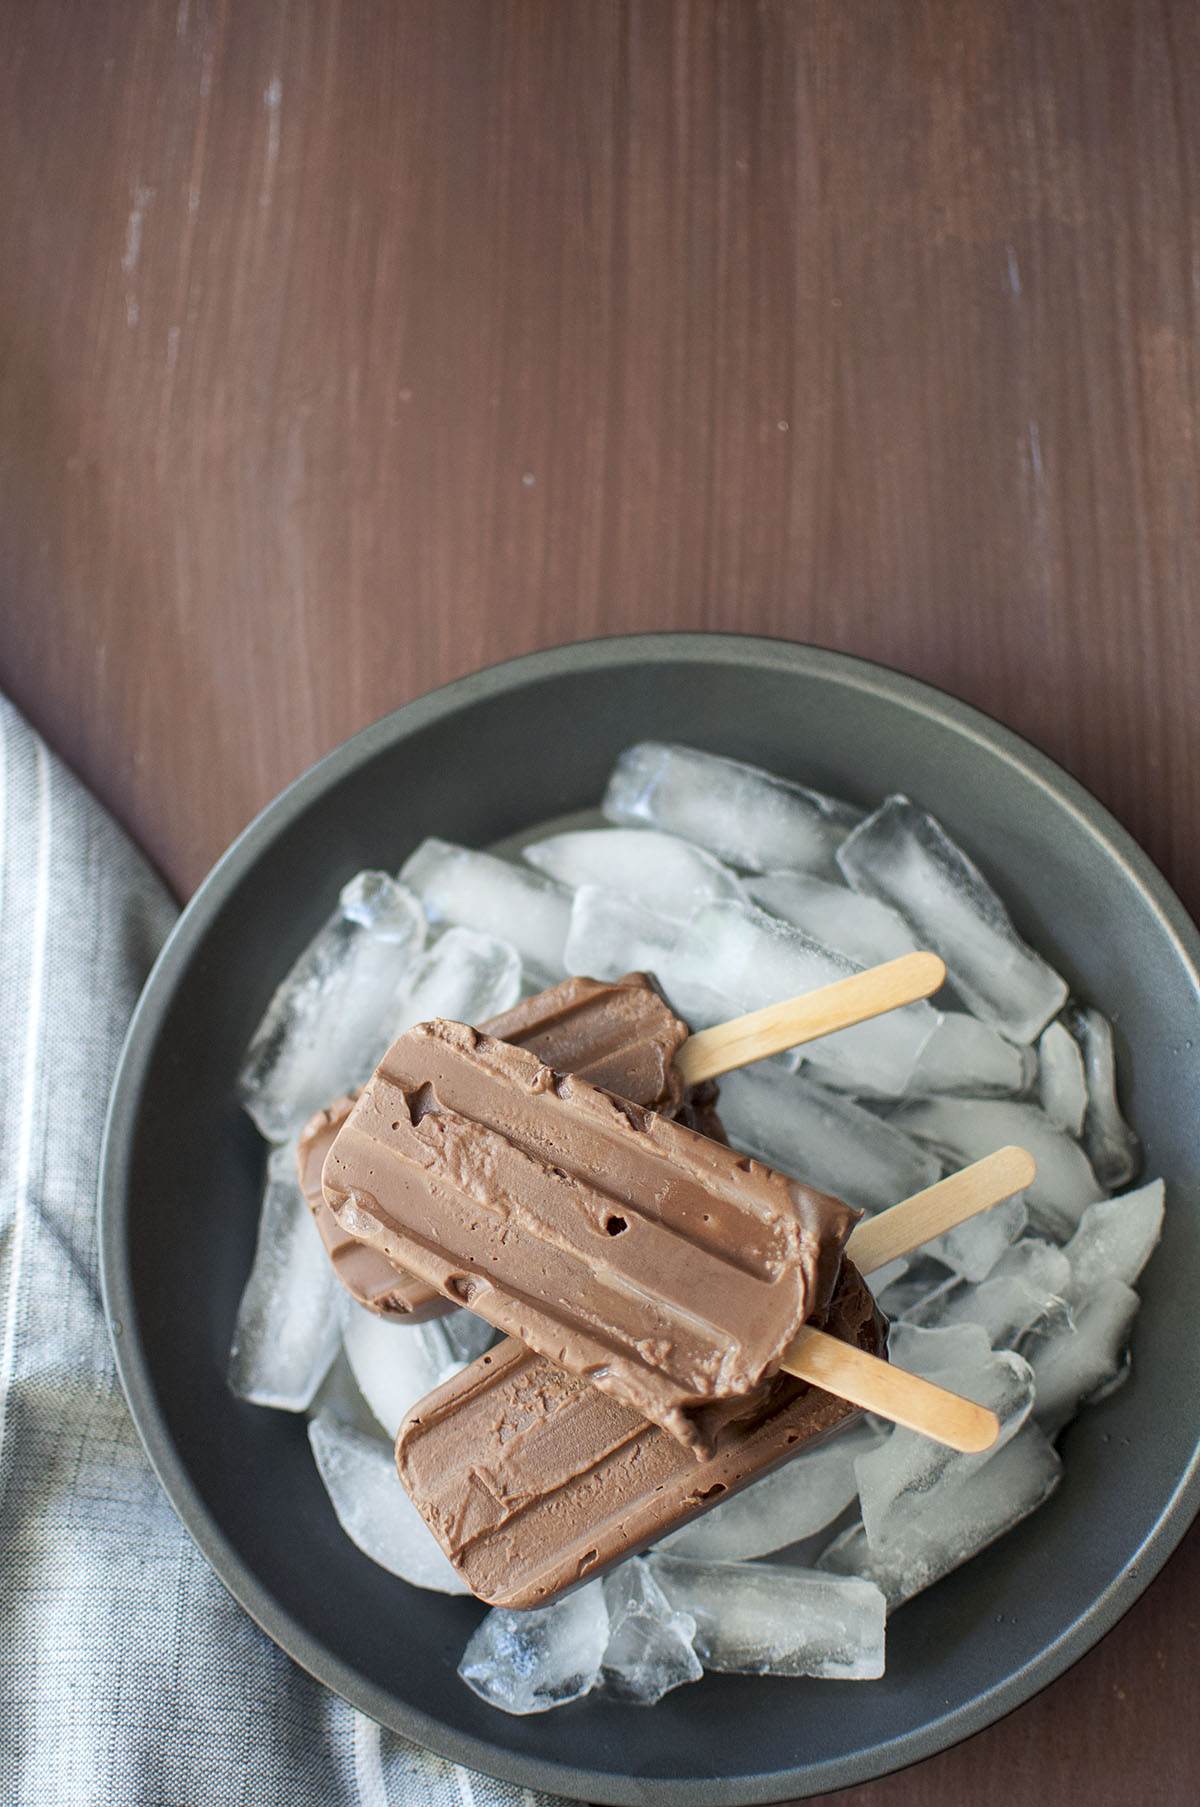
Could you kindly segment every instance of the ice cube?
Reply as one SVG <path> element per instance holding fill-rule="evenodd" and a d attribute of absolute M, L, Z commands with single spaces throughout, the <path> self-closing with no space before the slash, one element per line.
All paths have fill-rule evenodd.
<path fill-rule="evenodd" d="M 719 1107 L 721 1120 L 731 1143 L 740 1150 L 869 1212 L 884 1209 L 937 1181 L 942 1165 L 929 1150 L 850 1099 L 767 1061 L 722 1076 Z"/>
<path fill-rule="evenodd" d="M 968 1373 L 984 1369 L 991 1359 L 990 1340 L 981 1326 L 972 1324 L 928 1328 L 905 1323 L 894 1323 L 889 1334 L 889 1356 L 893 1364 L 925 1379 L 940 1382 L 958 1372 Z"/>
<path fill-rule="evenodd" d="M 1064 1322 L 1072 1269 L 1064 1251 L 1037 1238 L 1023 1238 L 1008 1249 L 980 1284 L 960 1282 L 939 1291 L 910 1311 L 910 1321 L 925 1326 L 947 1327 L 975 1322 L 985 1330 L 994 1348 L 1014 1349 L 1025 1332 L 1057 1311 Z"/>
<path fill-rule="evenodd" d="M 1083 1144 L 1100 1182 L 1108 1191 L 1116 1190 L 1135 1176 L 1141 1163 L 1141 1152 L 1137 1137 L 1123 1117 L 1116 1098 L 1116 1074 L 1112 1027 L 1100 1011 L 1072 1004 L 1063 1014 L 1064 1024 L 1080 1046 L 1087 1088 L 1087 1106 L 1084 1118 Z"/>
<path fill-rule="evenodd" d="M 906 1283 L 891 1290 L 881 1287 L 876 1276 L 872 1275 L 872 1287 L 885 1314 L 890 1319 L 920 1328 L 944 1328 L 947 1303 L 963 1288 L 964 1282 L 954 1273 L 947 1274 L 942 1264 L 936 1263 L 938 1278 L 934 1283 L 917 1284 L 910 1273 Z M 952 1322 L 962 1322 L 956 1313 Z"/>
<path fill-rule="evenodd" d="M 521 995 L 522 962 L 512 943 L 462 927 L 452 927 L 416 962 L 394 998 L 387 1032 L 392 1040 L 415 1024 L 439 1017 L 476 1026 L 511 1008 Z"/>
<path fill-rule="evenodd" d="M 281 1142 L 296 1134 L 314 1112 L 366 1080 L 387 1048 L 391 1000 L 424 945 L 426 920 L 414 894 L 383 872 L 361 872 L 342 889 L 337 909 L 305 949 L 275 993 L 244 1057 L 238 1080 L 242 1102 L 266 1139 Z"/>
<path fill-rule="evenodd" d="M 487 1614 L 467 1643 L 457 1674 L 489 1705 L 518 1716 L 542 1712 L 584 1696 L 597 1682 L 609 1634 L 609 1617 L 601 1581 L 596 1580 L 546 1607 L 520 1611 L 496 1608 Z"/>
<path fill-rule="evenodd" d="M 1031 1042 L 1065 1002 L 1068 987 L 1055 971 L 1017 935 L 1004 905 L 973 862 L 956 846 L 938 822 L 902 796 L 892 796 L 849 836 L 837 853 L 838 863 L 849 884 L 892 905 L 905 917 L 922 942 L 942 956 L 955 989 L 975 1015 L 1018 1042 Z"/>
<path fill-rule="evenodd" d="M 647 1559 L 652 1572 L 674 1609 L 690 1614 L 696 1623 L 695 1647 L 706 1669 L 738 1673 L 801 1675 L 841 1679 L 875 1679 L 884 1673 L 885 1600 L 873 1583 L 780 1565 L 755 1562 L 694 1562 L 685 1558 L 655 1555 Z"/>
<path fill-rule="evenodd" d="M 634 969 L 652 972 L 670 1003 L 693 1029 L 706 1027 L 840 979 L 862 969 L 752 906 L 726 899 L 703 905 L 685 926 L 604 888 L 585 886 L 576 891 L 565 955 L 569 970 L 607 980 Z M 920 1049 L 937 1019 L 924 1001 L 807 1044 L 801 1052 L 823 1076 L 830 1071 L 847 1087 L 894 1097 L 902 1093 Z"/>
<path fill-rule="evenodd" d="M 983 1281 L 1026 1229 L 1029 1213 L 1023 1197 L 1015 1196 L 978 1213 L 952 1229 L 926 1243 L 925 1251 L 962 1278 L 971 1282 Z"/>
<path fill-rule="evenodd" d="M 1087 1091 L 1082 1057 L 1079 1046 L 1061 1021 L 1055 1020 L 1048 1025 L 1038 1042 L 1037 1096 L 1041 1107 L 1052 1123 L 1075 1139 L 1080 1138 L 1087 1102 Z"/>
<path fill-rule="evenodd" d="M 1042 1504 L 1061 1480 L 1062 1462 L 1036 1425 L 1028 1422 L 983 1465 L 961 1480 L 950 1470 L 925 1495 L 920 1515 L 906 1523 L 903 1536 L 877 1549 L 869 1541 L 861 1521 L 840 1534 L 817 1558 L 817 1570 L 861 1577 L 878 1585 L 886 1597 L 889 1612 L 969 1559 Z"/>
<path fill-rule="evenodd" d="M 909 1090 L 919 1096 L 939 1094 L 1001 1096 L 1024 1092 L 1032 1081 L 1037 1066 L 1034 1049 L 1013 1042 L 974 1017 L 956 1010 L 943 1013 L 917 1059 Z"/>
<path fill-rule="evenodd" d="M 745 888 L 750 898 L 763 909 L 820 942 L 864 966 L 872 966 L 917 950 L 917 938 L 896 912 L 878 899 L 852 891 L 844 883 L 833 883 L 806 873 L 773 872 L 746 880 Z"/>
<path fill-rule="evenodd" d="M 602 1662 L 603 1678 L 608 1692 L 632 1704 L 652 1705 L 677 1686 L 701 1679 L 704 1670 L 692 1646 L 696 1622 L 687 1613 L 674 1611 L 643 1559 L 634 1558 L 620 1566 L 602 1582 L 611 1627 Z"/>
<path fill-rule="evenodd" d="M 401 878 L 420 899 L 431 922 L 469 928 L 514 945 L 524 963 L 547 982 L 561 978 L 566 971 L 563 955 L 571 907 L 571 891 L 549 878 L 496 856 L 430 837 L 420 844 L 401 869 Z"/>
<path fill-rule="evenodd" d="M 877 1299 L 881 1299 L 888 1289 L 908 1275 L 912 1264 L 912 1258 L 907 1256 L 897 1256 L 880 1267 L 872 1270 L 871 1285 Z"/>
<path fill-rule="evenodd" d="M 861 1421 L 831 1436 L 668 1536 L 656 1546 L 658 1553 L 683 1556 L 696 1560 L 746 1560 L 771 1553 L 818 1532 L 835 1520 L 857 1496 L 854 1460 L 881 1441 L 885 1433 Z"/>
<path fill-rule="evenodd" d="M 959 1364 L 946 1379 L 953 1391 L 993 1410 L 1000 1421 L 999 1438 L 989 1451 L 972 1455 L 959 1454 L 923 1435 L 899 1426 L 876 1448 L 857 1458 L 855 1466 L 864 1525 L 872 1547 L 878 1550 L 903 1539 L 910 1524 L 920 1520 L 929 1491 L 947 1471 L 961 1480 L 983 1464 L 999 1445 L 1011 1439 L 1028 1416 L 1033 1402 L 1034 1379 L 1029 1363 L 1013 1352 L 989 1350 L 984 1363 Z M 904 1365 L 898 1353 L 893 1359 Z"/>
<path fill-rule="evenodd" d="M 394 1439 L 404 1416 L 414 1404 L 466 1364 L 447 1328 L 451 1317 L 415 1324 L 382 1317 L 346 1299 L 343 1347 L 362 1395 L 383 1428 Z M 490 1342 L 493 1332 L 471 1313 L 462 1310 L 451 1315 L 465 1321 L 476 1340 L 486 1331 Z"/>
<path fill-rule="evenodd" d="M 1074 1308 L 1072 1325 L 1043 1333 L 1034 1332 L 1023 1347 L 1035 1375 L 1036 1395 L 1035 1416 L 1038 1423 L 1051 1438 L 1069 1421 L 1080 1404 L 1105 1395 L 1124 1379 L 1127 1368 L 1125 1353 L 1132 1323 L 1139 1304 L 1138 1295 L 1118 1279 L 1103 1283 Z"/>
<path fill-rule="evenodd" d="M 1164 1185 L 1161 1179 L 1152 1181 L 1135 1191 L 1093 1204 L 1083 1213 L 1075 1233 L 1062 1251 L 1070 1267 L 1067 1301 L 1077 1303 L 1107 1281 L 1120 1280 L 1132 1288 L 1160 1237 L 1164 1208 Z"/>
<path fill-rule="evenodd" d="M 381 1429 L 379 1422 L 364 1399 L 343 1348 L 339 1347 L 330 1368 L 307 1409 L 310 1419 L 324 1412 L 341 1425 L 357 1430 L 374 1442 L 380 1441 Z"/>
<path fill-rule="evenodd" d="M 603 813 L 613 822 L 645 825 L 690 839 L 734 866 L 753 871 L 784 869 L 831 871 L 833 853 L 850 826 L 861 817 L 852 807 L 744 763 L 685 746 L 647 741 L 626 749 L 616 762 L 602 804 Z"/>
<path fill-rule="evenodd" d="M 298 1411 L 307 1408 L 336 1354 L 340 1335 L 339 1284 L 296 1178 L 295 1147 L 293 1142 L 273 1150 L 269 1158 L 254 1263 L 239 1305 L 229 1359 L 228 1382 L 237 1396 L 259 1405 Z"/>
<path fill-rule="evenodd" d="M 743 896 L 742 887 L 733 873 L 711 854 L 678 836 L 642 828 L 610 828 L 560 833 L 524 847 L 523 857 L 540 871 L 573 889 L 583 885 L 599 885 L 641 902 L 663 915 L 686 922 L 701 904 L 712 899 Z"/>
<path fill-rule="evenodd" d="M 1038 1172 L 1024 1193 L 1033 1226 L 1061 1242 L 1072 1234 L 1085 1208 L 1102 1196 L 1102 1190 L 1082 1149 L 1059 1129 L 1033 1104 L 1018 1101 L 938 1098 L 908 1101 L 889 1114 L 889 1121 L 942 1152 L 955 1165 L 967 1165 L 998 1148 L 1015 1143 L 1031 1152 Z"/>
<path fill-rule="evenodd" d="M 308 1424 L 309 1437 L 317 1467 L 342 1528 L 361 1551 L 385 1569 L 416 1586 L 450 1594 L 464 1594 L 469 1591 L 407 1495 L 399 1479 L 391 1446 L 340 1422 L 330 1412 L 321 1412 Z"/>
<path fill-rule="evenodd" d="M 752 1011 L 799 995 L 861 971 L 861 967 L 751 905 L 725 900 L 703 905 L 692 920 L 675 955 L 674 969 L 695 982 L 706 983 L 734 1001 L 741 1012 Z M 898 1098 L 909 1084 L 915 1063 L 937 1021 L 936 1013 L 923 999 L 856 1026 L 804 1043 L 801 1053 L 818 1079 L 832 1078 L 845 1090 Z M 673 979 L 660 973 L 669 989 Z"/>
<path fill-rule="evenodd" d="M 881 1271 L 871 1277 L 872 1288 L 885 1314 L 895 1327 L 897 1320 L 905 1320 L 930 1296 L 957 1283 L 958 1275 L 948 1271 L 943 1263 L 929 1256 L 925 1247 L 906 1260 L 904 1273 L 895 1279 L 883 1280 Z"/>
<path fill-rule="evenodd" d="M 687 927 L 636 902 L 601 887 L 583 886 L 575 893 L 564 957 L 569 972 L 609 981 L 635 970 L 653 974 L 672 1009 L 694 1029 L 712 1026 L 738 1014 L 738 1006 L 702 974 L 702 963 L 686 951 Z"/>

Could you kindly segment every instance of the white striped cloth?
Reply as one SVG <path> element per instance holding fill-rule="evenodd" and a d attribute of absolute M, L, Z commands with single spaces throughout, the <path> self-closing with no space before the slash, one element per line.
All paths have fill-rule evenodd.
<path fill-rule="evenodd" d="M 469 1773 L 374 1725 L 293 1665 L 231 1600 L 181 1528 L 147 1463 L 116 1378 L 99 1296 L 95 1213 L 99 1143 L 110 1082 L 133 1003 L 176 911 L 142 857 L 4 699 L 0 698 L 0 1552 L 0 1801 L 7 1807 L 236 1807 L 236 1803 L 387 1807 L 554 1807 L 547 1797 Z"/>

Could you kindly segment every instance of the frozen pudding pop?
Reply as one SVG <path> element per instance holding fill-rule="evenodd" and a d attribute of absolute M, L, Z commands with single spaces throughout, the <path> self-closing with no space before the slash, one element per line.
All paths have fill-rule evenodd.
<path fill-rule="evenodd" d="M 723 1142 L 727 1140 L 716 1109 L 717 1088 L 712 1075 L 783 1045 L 787 1036 L 823 1034 L 833 1021 L 850 1020 L 935 986 L 942 974 L 937 957 L 916 955 L 804 999 L 805 1016 L 796 1018 L 795 1002 L 692 1037 L 645 974 L 633 972 L 609 983 L 573 976 L 479 1026 L 487 1033 L 533 1051 L 549 1067 L 574 1074 L 635 1103 L 675 1117 L 697 1132 Z M 417 1323 L 452 1311 L 457 1303 L 342 1229 L 326 1203 L 320 1182 L 324 1160 L 355 1099 L 348 1095 L 315 1115 L 300 1136 L 297 1154 L 298 1179 L 340 1281 L 358 1302 L 378 1314 Z"/>
<path fill-rule="evenodd" d="M 541 1606 L 648 1545 L 857 1416 L 857 1408 L 832 1394 L 781 1373 L 748 1396 L 710 1408 L 710 1453 L 702 1460 L 641 1414 L 509 1338 L 423 1399 L 402 1423 L 395 1449 L 402 1485 L 474 1595 L 491 1605 L 520 1608 Z M 821 1324 L 871 1354 L 882 1353 L 886 1333 L 866 1286 L 847 1262 Z"/>
<path fill-rule="evenodd" d="M 489 1604 L 517 1608 L 538 1607 L 688 1522 L 854 1419 L 858 1410 L 845 1399 L 782 1372 L 751 1395 L 710 1409 L 711 1454 L 699 1462 L 673 1438 L 626 1406 L 509 1338 L 441 1386 L 409 1411 L 396 1440 L 396 1461 L 402 1484 L 472 1592 Z M 869 1272 L 1028 1182 L 1031 1164 L 1024 1151 L 1008 1149 L 859 1226 L 849 1245 Z M 816 1321 L 842 1345 L 878 1357 L 884 1350 L 884 1325 L 856 1266 L 845 1260 L 830 1302 Z"/>
<path fill-rule="evenodd" d="M 725 1140 L 715 1108 L 716 1085 L 710 1080 L 687 1086 L 675 1060 L 689 1035 L 687 1025 L 675 1016 L 645 974 L 633 973 L 611 983 L 572 977 L 481 1025 L 487 1033 L 531 1050 L 558 1071 L 575 1073 L 636 1103 L 680 1118 L 702 1134 Z M 347 1095 L 313 1116 L 302 1132 L 297 1149 L 298 1179 L 339 1279 L 356 1301 L 378 1314 L 415 1324 L 451 1312 L 458 1304 L 432 1286 L 395 1266 L 385 1255 L 345 1232 L 325 1202 L 321 1184 L 322 1165 L 355 1100 Z"/>
<path fill-rule="evenodd" d="M 703 1408 L 715 1399 L 749 1392 L 775 1368 L 803 1320 L 828 1298 L 845 1238 L 857 1215 L 846 1206 L 660 1115 L 545 1065 L 535 1054 L 459 1024 L 436 1021 L 406 1032 L 390 1048 L 334 1142 L 322 1171 L 325 1198 L 343 1230 L 552 1360 L 623 1400 L 688 1444 L 704 1447 Z M 936 985 L 941 962 L 911 955 L 800 1001 L 812 1019 L 828 1027 L 830 1011 L 849 1004 L 862 1015 L 884 1007 L 893 986 Z M 796 1021 L 794 1002 L 733 1025 L 737 1058 L 753 1058 L 764 1016 L 771 1034 Z M 730 1060 L 708 1033 L 689 1038 L 680 1060 L 685 1076 L 701 1080 Z"/>
<path fill-rule="evenodd" d="M 342 1228 L 563 1367 L 611 1393 L 691 1445 L 705 1443 L 699 1415 L 712 1400 L 749 1392 L 772 1371 L 809 1313 L 828 1298 L 855 1211 L 678 1123 L 546 1066 L 535 1055 L 460 1024 L 434 1021 L 398 1037 L 357 1102 L 325 1159 L 325 1197 Z"/>
<path fill-rule="evenodd" d="M 533 1053 L 545 1064 L 662 1114 L 676 1115 L 688 1090 L 676 1059 L 689 1034 L 687 1025 L 672 1012 L 646 974 L 632 973 L 610 984 L 585 977 L 572 977 L 480 1025 L 483 1032 Z"/>

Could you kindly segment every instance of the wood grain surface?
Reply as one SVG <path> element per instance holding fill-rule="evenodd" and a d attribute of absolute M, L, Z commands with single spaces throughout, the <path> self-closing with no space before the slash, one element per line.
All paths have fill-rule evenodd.
<path fill-rule="evenodd" d="M 481 664 L 560 641 L 633 629 L 706 628 L 776 634 L 864 654 L 939 684 L 1021 731 L 1090 786 L 1142 843 L 1195 913 L 1200 907 L 1200 782 L 1194 750 L 1200 662 L 1200 374 L 1200 11 L 1191 0 L 819 0 L 254 2 L 0 1 L 0 683 L 131 831 L 183 897 L 256 810 L 321 754 L 398 703 Z M 1195 1532 L 1119 1628 L 1045 1694 L 973 1741 L 908 1772 L 837 1796 L 844 1807 L 1023 1807 L 1027 1803 L 1193 1802 L 1200 1790 L 1200 1722 L 1194 1692 L 1200 1549 Z"/>

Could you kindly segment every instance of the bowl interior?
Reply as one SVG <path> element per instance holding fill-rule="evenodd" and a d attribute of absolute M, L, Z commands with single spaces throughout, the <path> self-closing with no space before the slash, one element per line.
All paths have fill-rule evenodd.
<path fill-rule="evenodd" d="M 847 1785 L 932 1752 L 991 1721 L 1048 1682 L 1119 1617 L 1177 1541 L 1196 1506 L 1200 1407 L 1200 1343 L 1189 1333 L 1200 1274 L 1196 1060 L 1200 1026 L 1196 934 L 1165 885 L 1106 813 L 1055 766 L 978 714 L 898 675 L 811 648 L 717 636 L 661 636 L 589 643 L 512 662 L 409 705 L 325 759 L 252 824 L 197 894 L 151 979 L 131 1032 L 111 1111 L 101 1191 L 105 1287 L 123 1377 L 140 1430 L 178 1511 L 230 1589 L 296 1660 L 375 1717 L 469 1766 L 597 1801 L 730 1802 L 773 1799 Z M 309 1455 L 303 1419 L 241 1404 L 223 1378 L 236 1307 L 253 1251 L 265 1149 L 236 1102 L 233 1076 L 271 991 L 358 868 L 396 868 L 426 833 L 482 846 L 596 801 L 618 749 L 639 737 L 679 739 L 749 760 L 866 804 L 901 789 L 932 810 L 999 886 L 1021 929 L 1116 1025 L 1124 1102 L 1145 1144 L 1147 1174 L 1166 1177 L 1169 1203 L 1163 1246 L 1145 1273 L 1131 1382 L 1065 1433 L 1063 1487 L 1033 1519 L 893 1618 L 886 1679 L 862 1685 L 712 1676 L 645 1711 L 592 1700 L 524 1721 L 493 1712 L 456 1680 L 455 1666 L 480 1606 L 412 1589 L 367 1562 L 340 1532 Z"/>

